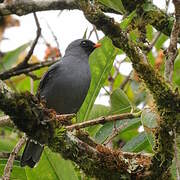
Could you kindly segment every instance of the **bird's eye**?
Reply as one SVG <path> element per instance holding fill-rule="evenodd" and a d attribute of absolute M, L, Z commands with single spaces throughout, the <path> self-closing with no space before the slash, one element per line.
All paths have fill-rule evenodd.
<path fill-rule="evenodd" d="M 87 42 L 86 41 L 82 41 L 82 43 L 81 43 L 83 47 L 87 47 Z"/>

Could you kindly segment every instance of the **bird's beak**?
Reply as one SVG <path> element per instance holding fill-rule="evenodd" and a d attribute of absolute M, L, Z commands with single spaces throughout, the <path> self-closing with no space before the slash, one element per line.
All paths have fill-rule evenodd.
<path fill-rule="evenodd" d="M 101 47 L 101 43 L 96 43 L 94 46 L 94 48 L 98 48 Z"/>

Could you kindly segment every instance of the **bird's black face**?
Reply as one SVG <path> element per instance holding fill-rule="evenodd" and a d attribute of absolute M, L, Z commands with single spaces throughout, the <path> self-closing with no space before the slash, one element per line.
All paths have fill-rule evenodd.
<path fill-rule="evenodd" d="M 80 43 L 81 49 L 82 47 L 89 56 L 97 47 L 100 47 L 100 44 L 96 44 L 89 40 L 82 40 Z"/>
<path fill-rule="evenodd" d="M 89 56 L 93 51 L 95 49 L 101 46 L 102 45 L 98 43 L 96 44 L 89 40 L 85 39 L 78 39 L 74 41 L 70 44 L 69 45 L 66 50 L 65 54 L 68 55 L 66 54 L 76 55 L 80 55 L 84 54 L 85 51 L 85 54 Z"/>

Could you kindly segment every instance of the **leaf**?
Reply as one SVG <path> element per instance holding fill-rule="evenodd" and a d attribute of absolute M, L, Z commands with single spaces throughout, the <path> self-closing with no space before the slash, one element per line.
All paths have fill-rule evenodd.
<path fill-rule="evenodd" d="M 124 91 L 119 88 L 115 90 L 114 90 L 110 97 L 111 103 L 111 114 L 118 114 L 122 113 L 129 112 L 131 111 L 131 107 L 132 107 L 130 102 L 127 96 L 124 92 Z"/>
<path fill-rule="evenodd" d="M 83 35 L 83 39 L 87 39 L 87 33 L 88 29 L 87 27 Z"/>
<path fill-rule="evenodd" d="M 95 138 L 95 140 L 99 143 L 103 143 L 112 133 L 114 125 L 113 126 L 113 122 L 109 122 L 111 123 L 107 123 L 99 129 L 100 130 L 96 133 Z M 119 121 L 116 121 L 116 126 L 118 129 L 121 125 L 122 128 L 122 131 L 120 132 L 124 132 L 138 127 L 141 123 L 139 118 L 134 118 L 136 119 L 127 119 Z"/>
<path fill-rule="evenodd" d="M 137 29 L 130 31 L 129 36 L 131 40 L 135 43 L 136 43 L 136 42 L 139 37 L 139 31 L 138 33 Z"/>
<path fill-rule="evenodd" d="M 110 107 L 98 104 L 95 104 L 92 109 L 91 111 L 88 119 L 93 119 L 97 118 L 101 116 L 106 116 L 108 115 L 110 111 Z M 96 125 L 86 128 L 89 133 L 89 134 L 92 138 L 97 132 L 102 125 Z"/>
<path fill-rule="evenodd" d="M 131 22 L 132 20 L 136 15 L 136 10 L 132 11 L 120 24 L 120 28 L 121 26 L 122 30 L 126 30 L 128 26 Z"/>
<path fill-rule="evenodd" d="M 153 32 L 153 27 L 149 24 L 147 25 L 146 26 L 146 33 L 147 31 L 146 36 L 148 40 L 148 41 L 152 41 L 154 35 Z"/>
<path fill-rule="evenodd" d="M 98 104 L 94 104 L 94 105 L 91 111 L 88 119 L 93 119 L 97 118 L 101 116 L 105 116 L 109 114 L 110 108 L 109 106 L 106 106 Z"/>
<path fill-rule="evenodd" d="M 14 50 L 7 53 L 6 54 L 2 59 L 1 61 L 3 64 L 4 65 L 0 64 L 0 72 L 2 72 L 2 71 L 10 69 L 13 65 L 17 63 L 19 55 L 28 47 L 30 43 L 27 43 L 19 47 Z"/>
<path fill-rule="evenodd" d="M 0 133 L 2 133 L 2 137 L 0 134 L 0 152 L 11 152 L 18 140 L 17 135 L 17 134 L 12 131 L 13 130 L 5 127 L 2 128 L 0 128 Z"/>
<path fill-rule="evenodd" d="M 39 163 L 36 168 L 31 169 L 27 167 L 25 168 L 27 177 L 28 177 L 28 180 L 41 179 L 52 180 L 69 180 L 73 179 L 74 180 L 78 180 L 73 166 L 71 162 L 63 159 L 60 155 L 52 152 L 47 148 L 46 147 L 43 153 L 43 157 L 41 158 Z"/>
<path fill-rule="evenodd" d="M 95 100 L 102 86 L 107 78 L 109 73 L 111 70 L 113 63 L 114 60 L 118 51 L 112 44 L 111 40 L 106 37 L 101 41 L 102 47 L 98 49 L 90 56 L 90 61 L 89 59 L 90 64 L 91 74 L 91 84 L 87 95 L 84 102 L 79 111 L 77 116 L 78 122 L 80 122 L 88 119 L 89 115 Z"/>
<path fill-rule="evenodd" d="M 121 89 L 117 89 L 115 90 L 114 90 L 110 97 L 111 103 L 111 109 L 110 114 L 118 114 L 128 112 L 130 112 L 131 108 L 131 104 L 126 94 Z M 114 123 L 112 122 L 108 123 L 107 123 L 100 128 L 96 134 L 95 139 L 100 143 L 104 142 L 107 138 L 107 137 L 111 135 L 113 131 Z M 120 120 L 122 121 L 116 121 L 116 126 L 117 128 L 121 126 L 123 127 L 124 125 L 124 128 L 128 126 L 128 123 L 131 123 L 131 121 L 133 122 L 133 120 L 128 120 L 130 121 L 122 120 L 124 121 Z"/>
<path fill-rule="evenodd" d="M 26 174 L 24 169 L 18 166 L 14 165 L 13 166 L 13 167 L 10 178 L 10 179 L 14 180 L 12 179 L 21 180 L 27 180 Z M 0 164 L 0 176 L 1 174 L 2 175 L 4 170 L 5 164 Z M 1 176 L 0 177 L 1 179 Z"/>
<path fill-rule="evenodd" d="M 123 5 L 121 0 L 99 0 L 99 2 L 100 2 L 108 7 L 109 7 L 115 10 L 116 11 L 120 12 L 121 13 L 125 13 L 126 12 Z"/>
<path fill-rule="evenodd" d="M 156 128 L 158 126 L 157 121 L 158 117 L 157 114 L 153 113 L 150 109 L 144 109 L 141 115 L 141 120 L 143 127 L 144 125 L 145 133 L 149 142 L 151 146 L 152 149 L 154 145 L 154 138 L 153 134 L 151 130 L 152 128 Z"/>
<path fill-rule="evenodd" d="M 180 71 L 180 48 L 178 51 L 178 54 L 175 60 L 174 68 L 173 79 L 173 80 L 176 84 L 176 85 L 180 86 L 180 75 L 179 77 Z"/>
<path fill-rule="evenodd" d="M 156 43 L 155 42 L 155 46 L 158 52 L 162 47 L 162 46 L 164 43 L 168 38 L 167 36 L 162 33 L 161 34 Z"/>
<path fill-rule="evenodd" d="M 149 109 L 144 109 L 141 115 L 141 121 L 143 125 L 144 126 L 150 128 L 156 128 L 158 126 L 157 122 L 158 116 Z"/>
<path fill-rule="evenodd" d="M 132 152 L 139 152 L 145 149 L 149 143 L 147 138 L 145 132 L 143 132 L 139 134 L 133 138 L 124 145 L 122 149 L 123 151 Z"/>
<path fill-rule="evenodd" d="M 153 55 L 152 51 L 150 51 L 147 56 L 148 58 L 148 62 L 149 60 L 150 64 L 154 66 L 155 60 L 154 53 Z"/>

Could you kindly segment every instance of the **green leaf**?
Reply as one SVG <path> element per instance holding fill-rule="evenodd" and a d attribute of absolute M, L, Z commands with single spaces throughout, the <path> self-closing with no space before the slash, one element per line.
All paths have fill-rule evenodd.
<path fill-rule="evenodd" d="M 144 126 L 148 128 L 156 128 L 158 126 L 157 121 L 158 117 L 157 114 L 153 113 L 150 109 L 144 109 L 141 115 L 141 121 L 143 125 Z"/>
<path fill-rule="evenodd" d="M 95 139 L 98 143 L 102 143 L 112 134 L 114 125 L 113 122 L 109 122 L 111 123 L 107 123 L 99 129 L 100 130 L 96 133 L 95 137 Z M 117 128 L 122 127 L 122 131 L 120 132 L 123 132 L 137 128 L 141 123 L 139 118 L 134 118 L 136 119 L 127 119 L 119 121 L 116 121 L 116 126 Z"/>
<path fill-rule="evenodd" d="M 132 40 L 135 44 L 139 36 L 139 31 L 138 33 L 137 29 L 130 31 L 129 36 L 131 40 Z"/>
<path fill-rule="evenodd" d="M 153 32 L 153 28 L 149 23 L 146 27 L 146 32 L 147 32 L 146 36 L 148 40 L 148 41 L 152 41 L 154 35 Z"/>
<path fill-rule="evenodd" d="M 148 62 L 149 60 L 150 64 L 154 66 L 155 60 L 154 53 L 153 55 L 152 51 L 150 51 L 147 56 L 148 58 Z"/>
<path fill-rule="evenodd" d="M 118 53 L 118 49 L 115 48 L 112 44 L 111 40 L 106 37 L 101 41 L 102 47 L 94 51 L 90 57 L 89 62 L 90 62 L 91 76 L 91 84 L 88 93 L 85 100 L 78 113 L 77 118 L 79 122 L 83 121 L 88 119 L 89 115 L 95 100 L 100 90 L 108 76 L 109 72 L 110 72 L 115 58 L 117 53 Z"/>
<path fill-rule="evenodd" d="M 136 15 L 136 10 L 133 11 L 129 14 L 131 15 L 128 15 L 120 24 L 121 29 L 122 27 L 122 30 L 126 30 L 128 26 L 131 22 L 132 20 Z"/>
<path fill-rule="evenodd" d="M 178 54 L 178 55 L 175 60 L 174 68 L 173 79 L 176 84 L 176 85 L 180 86 L 180 75 L 179 77 L 180 71 L 180 48 Z"/>
<path fill-rule="evenodd" d="M 25 168 L 26 174 L 26 175 L 28 178 L 28 180 L 41 179 L 52 180 L 69 180 L 73 179 L 74 180 L 78 180 L 78 178 L 76 175 L 76 173 L 73 166 L 71 162 L 63 159 L 60 155 L 52 152 L 47 148 L 45 148 L 42 158 L 41 158 L 39 163 L 36 168 L 31 169 L 27 167 Z"/>
<path fill-rule="evenodd" d="M 130 102 L 127 96 L 124 92 L 124 91 L 119 88 L 115 90 L 114 90 L 110 97 L 111 103 L 111 114 L 118 114 L 128 112 L 130 112 L 132 107 Z"/>
<path fill-rule="evenodd" d="M 110 111 L 110 107 L 102 105 L 96 104 L 95 104 L 92 109 L 91 111 L 88 119 L 93 119 L 97 118 L 101 116 L 106 116 L 108 115 Z M 97 125 L 93 126 L 86 128 L 89 133 L 90 136 L 93 137 L 101 127 L 103 125 Z"/>
<path fill-rule="evenodd" d="M 144 125 L 145 133 L 149 142 L 151 146 L 151 149 L 153 149 L 154 143 L 154 136 L 151 130 L 149 129 L 156 128 L 158 126 L 157 121 L 158 117 L 157 114 L 153 113 L 150 109 L 144 109 L 141 115 L 141 120 L 143 127 Z"/>
<path fill-rule="evenodd" d="M 156 43 L 155 44 L 156 49 L 159 51 L 162 47 L 164 43 L 168 38 L 167 36 L 162 33 L 161 34 Z"/>
<path fill-rule="evenodd" d="M 130 112 L 131 108 L 131 104 L 126 94 L 121 89 L 117 89 L 115 90 L 114 90 L 110 97 L 111 103 L 111 109 L 110 114 L 118 114 L 123 113 Z M 95 136 L 95 139 L 100 143 L 104 142 L 107 138 L 107 137 L 111 135 L 113 131 L 114 123 L 112 122 L 108 123 L 107 123 L 101 127 L 98 131 Z M 131 120 L 116 121 L 116 126 L 117 128 L 121 126 L 125 128 L 127 128 L 127 127 L 129 124 L 129 122 L 131 126 L 133 122 L 132 118 Z"/>
<path fill-rule="evenodd" d="M 0 72 L 2 72 L 2 71 L 10 69 L 13 65 L 17 63 L 19 55 L 28 47 L 30 43 L 27 43 L 23 45 L 14 50 L 7 53 L 6 54 L 2 59 L 1 61 L 3 64 L 4 65 L 0 64 Z"/>
<path fill-rule="evenodd" d="M 100 0 L 98 1 L 110 8 L 115 9 L 113 10 L 117 11 L 121 13 L 125 13 L 126 12 L 123 5 L 121 0 Z"/>
<path fill-rule="evenodd" d="M 14 165 L 13 166 L 13 167 L 10 178 L 10 179 L 14 180 L 12 179 L 21 180 L 27 180 L 28 178 L 26 176 L 25 170 L 22 168 L 18 166 Z M 1 174 L 2 176 L 4 170 L 5 164 L 3 165 L 4 164 L 0 164 L 0 177 L 1 179 Z"/>
<path fill-rule="evenodd" d="M 139 152 L 145 149 L 149 144 L 148 140 L 146 136 L 145 132 L 143 132 L 139 134 L 133 138 L 124 145 L 122 149 L 123 151 L 132 152 Z"/>
<path fill-rule="evenodd" d="M 12 131 L 13 130 L 6 127 L 2 127 L 4 128 L 0 128 L 0 135 L 1 133 L 4 135 L 0 136 L 0 152 L 11 152 L 18 140 L 18 138 L 17 134 Z"/>
<path fill-rule="evenodd" d="M 94 104 L 94 105 L 89 115 L 89 118 L 87 119 L 93 119 L 97 118 L 101 116 L 105 116 L 109 114 L 110 110 L 110 107 L 108 106 L 106 106 L 98 104 Z"/>

